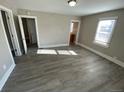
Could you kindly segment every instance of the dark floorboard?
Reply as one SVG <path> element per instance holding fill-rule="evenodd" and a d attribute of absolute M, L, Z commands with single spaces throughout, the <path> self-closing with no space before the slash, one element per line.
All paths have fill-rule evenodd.
<path fill-rule="evenodd" d="M 35 48 L 30 48 L 27 55 L 25 55 L 21 57 L 17 57 L 16 60 L 16 64 L 17 64 L 15 68 L 7 82 L 3 89 L 3 91 L 8 92 L 33 92 L 31 91 L 38 92 L 42 92 L 46 91 L 51 92 L 76 92 L 81 91 L 79 92 L 91 91 L 95 92 L 99 91 L 103 92 L 106 91 L 111 92 L 115 91 L 117 92 L 124 91 L 124 68 L 121 67 L 97 55 L 87 50 L 77 46 L 72 46 L 74 47 L 67 47 L 53 48 L 57 51 L 58 50 L 72 50 L 78 54 L 79 55 L 58 55 L 60 54 L 54 55 L 39 55 L 36 53 L 37 49 Z"/>

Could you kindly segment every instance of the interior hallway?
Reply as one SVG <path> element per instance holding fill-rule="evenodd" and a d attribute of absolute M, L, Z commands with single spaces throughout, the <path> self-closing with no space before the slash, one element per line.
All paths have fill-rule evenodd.
<path fill-rule="evenodd" d="M 27 55 L 23 55 L 22 57 L 17 57 L 16 59 L 16 63 L 17 63 L 16 67 L 12 73 L 6 84 L 3 89 L 3 91 L 17 92 L 22 91 L 36 91 L 40 92 L 45 91 L 70 91 L 98 91 L 124 91 L 124 68 L 121 67 L 87 50 L 78 46 L 74 46 L 72 47 L 68 47 L 52 48 L 53 51 L 54 49 L 57 53 L 58 54 L 37 54 L 37 50 L 36 48 L 32 48 L 29 50 Z M 70 55 L 66 52 L 63 53 L 57 52 L 61 50 L 73 51 L 78 55 Z"/>

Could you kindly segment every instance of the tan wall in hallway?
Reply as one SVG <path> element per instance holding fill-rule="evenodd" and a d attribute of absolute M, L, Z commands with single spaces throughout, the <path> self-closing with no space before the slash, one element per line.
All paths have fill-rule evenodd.
<path fill-rule="evenodd" d="M 76 35 L 78 31 L 78 28 L 79 22 L 74 22 L 73 32 L 72 33 Z"/>

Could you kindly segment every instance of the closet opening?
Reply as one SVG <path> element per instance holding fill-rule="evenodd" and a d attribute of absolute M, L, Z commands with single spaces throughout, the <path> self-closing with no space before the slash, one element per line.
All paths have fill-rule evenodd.
<path fill-rule="evenodd" d="M 24 48 L 23 54 L 27 54 L 28 49 L 33 48 L 38 48 L 38 44 L 37 33 L 37 28 L 36 17 L 23 17 L 19 16 L 19 22 L 21 30 L 21 34 L 23 43 L 23 50 Z"/>

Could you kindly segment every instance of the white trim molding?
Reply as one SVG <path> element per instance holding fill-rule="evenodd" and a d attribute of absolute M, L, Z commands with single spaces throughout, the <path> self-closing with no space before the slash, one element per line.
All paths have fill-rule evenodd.
<path fill-rule="evenodd" d="M 16 51 L 15 52 L 16 56 L 21 56 L 22 55 L 21 50 L 19 43 L 19 42 L 16 30 L 13 16 L 12 10 L 9 9 L 1 5 L 0 6 L 0 10 L 3 10 L 7 12 L 10 20 L 10 25 L 12 30 L 11 31 L 13 35 L 13 40 L 14 44 L 13 45 L 14 49 L 18 50 Z M 1 17 L 2 26 L 5 32 L 5 30 L 3 23 L 3 19 Z M 7 33 L 5 33 L 5 34 L 6 34 Z M 8 42 L 8 41 L 7 40 L 7 42 Z"/>
<path fill-rule="evenodd" d="M 51 48 L 58 47 L 69 46 L 68 44 L 58 44 L 56 45 L 43 45 L 39 48 Z"/>
<path fill-rule="evenodd" d="M 0 82 L 0 91 L 2 91 L 2 89 L 9 77 L 11 73 L 15 67 L 16 65 L 13 63 L 6 73 L 4 74 Z"/>
<path fill-rule="evenodd" d="M 107 17 L 99 18 L 99 20 L 117 20 L 118 18 L 118 16 L 113 16 L 111 17 Z"/>
<path fill-rule="evenodd" d="M 28 18 L 26 19 L 31 18 L 35 20 L 36 33 L 37 41 L 37 45 L 39 49 L 40 47 L 40 42 L 39 38 L 38 25 L 38 20 L 36 16 L 22 15 L 18 15 L 18 18 L 21 31 L 23 43 L 25 52 L 26 55 L 27 53 L 27 45 L 25 41 L 25 37 L 24 33 L 23 29 L 24 31 L 22 23 L 22 18 Z"/>
<path fill-rule="evenodd" d="M 81 22 L 80 20 L 71 20 L 69 24 L 69 32 L 68 41 L 68 45 L 70 45 L 70 37 L 71 27 L 71 23 L 74 22 L 78 22 L 79 23 L 78 26 L 78 30 L 76 36 L 76 43 L 75 41 L 76 45 L 78 42 L 79 34 L 80 30 Z"/>
<path fill-rule="evenodd" d="M 102 53 L 91 48 L 83 44 L 79 43 L 76 45 L 78 45 L 93 52 L 98 55 L 104 58 L 105 58 L 110 61 L 114 63 L 120 65 L 118 66 L 124 67 L 124 62 L 120 61 L 121 60 L 115 59 L 115 58 Z"/>

